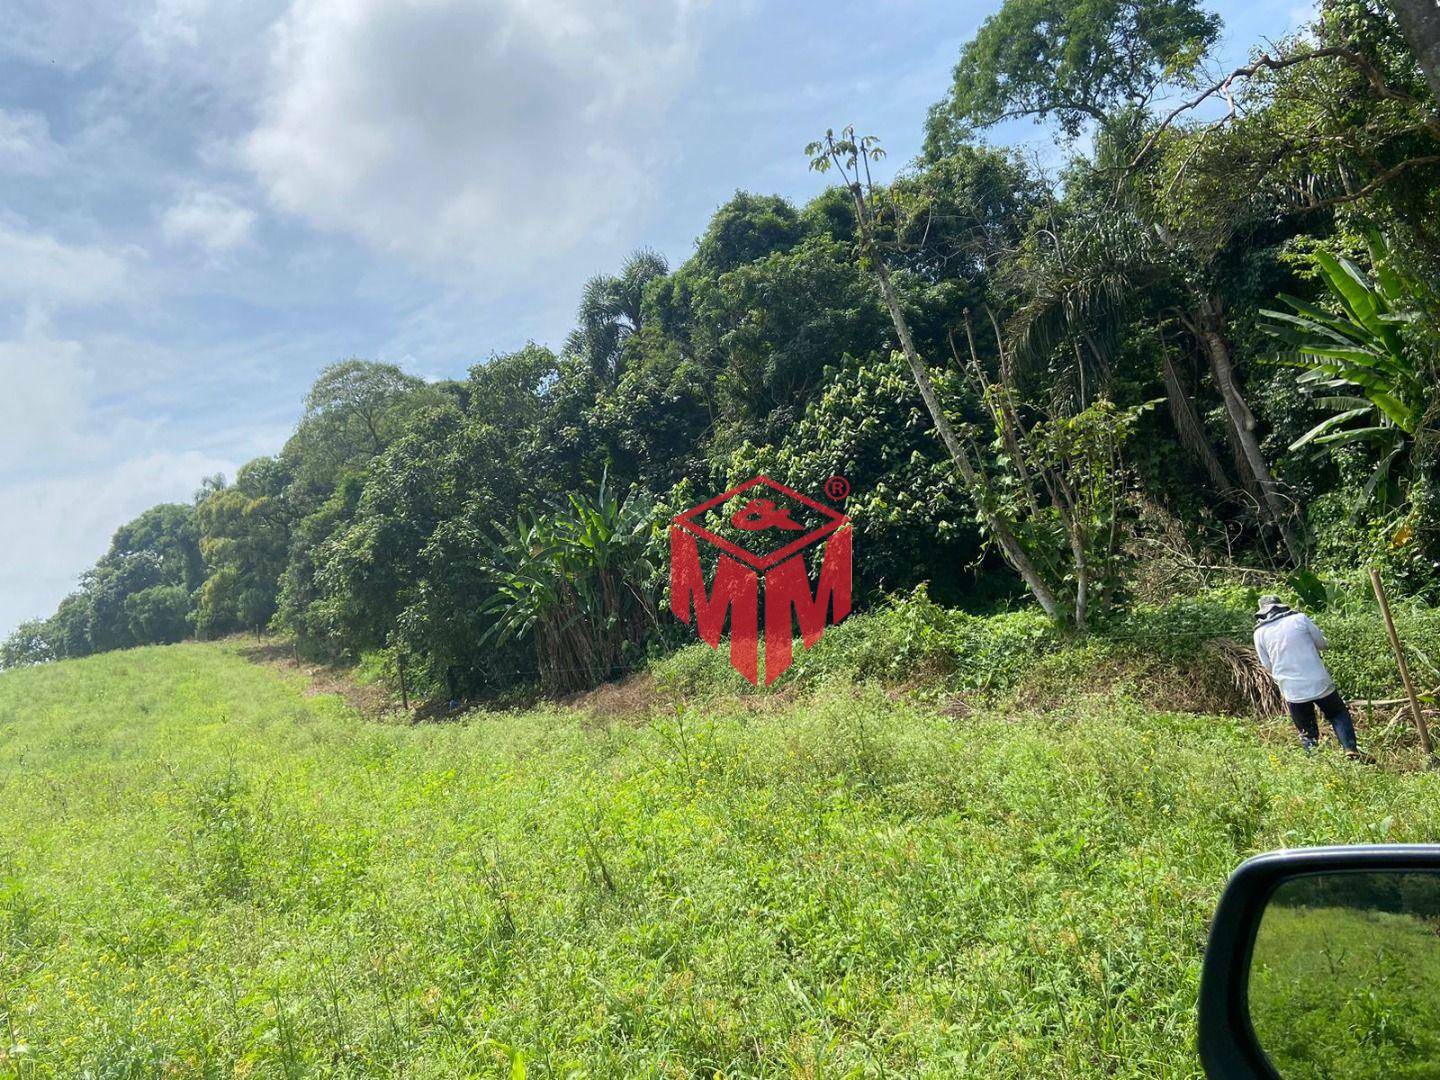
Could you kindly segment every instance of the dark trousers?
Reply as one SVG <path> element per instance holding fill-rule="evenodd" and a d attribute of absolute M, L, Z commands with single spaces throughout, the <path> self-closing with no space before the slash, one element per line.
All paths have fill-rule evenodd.
<path fill-rule="evenodd" d="M 1353 722 L 1345 702 L 1336 690 L 1322 698 L 1302 703 L 1287 702 L 1287 707 L 1293 723 L 1307 746 L 1313 746 L 1318 740 L 1318 727 L 1315 712 L 1318 707 L 1332 726 L 1339 742 L 1348 751 L 1355 751 L 1357 747 Z"/>

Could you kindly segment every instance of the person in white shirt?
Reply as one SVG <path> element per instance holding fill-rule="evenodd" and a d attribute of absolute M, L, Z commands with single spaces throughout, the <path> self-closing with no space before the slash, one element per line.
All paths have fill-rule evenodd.
<path fill-rule="evenodd" d="M 1331 724 L 1340 743 L 1350 757 L 1359 758 L 1352 718 L 1320 656 L 1327 645 L 1324 635 L 1310 617 L 1283 604 L 1276 595 L 1261 596 L 1255 618 L 1254 645 L 1260 663 L 1271 674 L 1287 704 L 1288 711 L 1306 750 L 1313 750 L 1317 746 L 1319 731 L 1315 713 L 1318 708 Z"/>

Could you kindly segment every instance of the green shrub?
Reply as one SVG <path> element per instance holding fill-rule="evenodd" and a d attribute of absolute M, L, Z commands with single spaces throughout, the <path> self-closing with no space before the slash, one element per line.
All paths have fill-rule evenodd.
<path fill-rule="evenodd" d="M 934 684 L 952 690 L 1003 690 L 1013 685 L 1037 659 L 1056 648 L 1060 636 L 1039 610 L 1027 609 L 988 616 L 977 616 L 935 604 L 923 584 L 908 595 L 891 597 L 877 610 L 853 615 L 837 626 L 827 627 L 821 640 L 811 649 L 796 648 L 794 664 L 776 688 L 798 685 L 815 686 L 834 681 L 874 681 L 894 685 Z M 661 683 L 687 694 L 736 689 L 738 677 L 728 664 L 728 642 L 724 640 L 716 651 L 697 643 L 651 665 L 651 671 Z"/>
<path fill-rule="evenodd" d="M 1331 646 L 1325 654 L 1325 661 L 1343 695 L 1351 697 L 1392 697 L 1401 691 L 1396 664 L 1382 620 L 1373 603 L 1370 611 L 1331 615 L 1325 612 L 1315 618 Z M 1400 605 L 1393 613 L 1418 689 L 1425 690 L 1440 684 L 1440 610 Z"/>
<path fill-rule="evenodd" d="M 1173 660 L 1190 659 L 1205 642 L 1221 638 L 1249 641 L 1253 630 L 1253 613 L 1258 595 L 1251 596 L 1253 590 L 1219 590 L 1192 597 L 1183 597 L 1164 605 L 1139 605 L 1121 615 L 1100 630 L 1100 635 L 1141 653 Z"/>
<path fill-rule="evenodd" d="M 893 597 L 877 610 L 859 613 L 830 628 L 812 649 L 796 648 L 794 665 L 775 688 L 855 681 L 930 688 L 950 693 L 997 695 L 1024 687 L 1029 704 L 1059 701 L 1086 690 L 1131 691 L 1154 704 L 1197 711 L 1246 711 L 1245 698 L 1236 696 L 1233 674 L 1210 644 L 1225 639 L 1249 646 L 1259 588 L 1225 586 L 1160 605 L 1139 605 L 1116 616 L 1082 640 L 1066 640 L 1037 608 L 980 616 L 936 605 L 922 585 L 908 595 Z M 1352 697 L 1387 697 L 1401 692 L 1394 660 L 1369 584 L 1357 579 L 1326 582 L 1327 608 L 1312 613 L 1331 644 L 1324 657 L 1343 694 Z M 696 643 L 650 666 L 658 681 L 683 695 L 749 690 L 729 666 L 727 641 L 717 651 Z M 1418 681 L 1427 689 L 1440 682 L 1440 612 L 1411 601 L 1395 605 L 1395 619 Z M 1300 603 L 1281 584 L 1270 587 L 1295 604 Z"/>
<path fill-rule="evenodd" d="M 703 642 L 696 642 L 650 664 L 649 669 L 658 684 L 667 690 L 688 697 L 697 697 L 746 685 L 728 663 L 728 641 L 722 641 L 719 649 L 713 649 Z"/>

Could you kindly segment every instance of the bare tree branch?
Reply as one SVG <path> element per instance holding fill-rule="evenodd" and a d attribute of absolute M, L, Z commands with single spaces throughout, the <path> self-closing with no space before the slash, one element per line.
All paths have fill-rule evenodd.
<path fill-rule="evenodd" d="M 1418 98 L 1390 87 L 1374 64 L 1358 52 L 1342 46 L 1330 46 L 1285 56 L 1274 56 L 1264 52 L 1251 64 L 1237 68 L 1216 82 L 1172 109 L 1149 135 L 1127 167 L 1126 172 L 1140 165 L 1162 136 L 1182 114 L 1192 111 L 1217 94 L 1229 95 L 1236 79 L 1253 77 L 1262 70 L 1276 71 L 1320 59 L 1331 58 L 1343 60 L 1360 71 L 1377 95 L 1381 98 L 1426 108 L 1425 126 L 1440 138 L 1440 119 Z M 1232 100 L 1230 113 L 1235 112 Z"/>

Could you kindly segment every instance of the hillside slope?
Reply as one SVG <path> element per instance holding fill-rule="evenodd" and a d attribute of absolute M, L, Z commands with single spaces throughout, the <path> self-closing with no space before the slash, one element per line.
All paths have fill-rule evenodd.
<path fill-rule="evenodd" d="M 948 716 L 882 692 L 831 687 L 792 702 L 729 702 L 606 727 L 570 709 L 471 715 L 464 723 L 410 727 L 375 724 L 222 646 L 182 644 L 0 674 L 0 1077 L 510 1075 L 516 1059 L 534 1076 L 826 1075 L 1195 1076 L 1192 1010 L 1206 920 L 1228 870 L 1248 853 L 1291 843 L 1440 839 L 1440 775 L 1391 773 L 1264 744 L 1246 722 L 1090 704 L 1068 714 Z"/>

